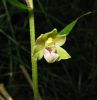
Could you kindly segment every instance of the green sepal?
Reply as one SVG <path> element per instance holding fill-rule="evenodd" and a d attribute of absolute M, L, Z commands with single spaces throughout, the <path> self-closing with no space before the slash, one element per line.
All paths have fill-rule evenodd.
<path fill-rule="evenodd" d="M 67 51 L 60 47 L 55 48 L 58 50 L 56 50 L 58 55 L 59 55 L 59 57 L 58 61 L 68 59 L 72 57 L 67 53 Z"/>
<path fill-rule="evenodd" d="M 44 48 L 43 47 L 39 45 L 35 45 L 33 49 L 33 53 L 32 54 L 34 55 L 31 55 L 39 60 L 42 59 L 43 55 L 43 50 Z"/>
<path fill-rule="evenodd" d="M 36 44 L 40 45 L 44 45 L 46 41 L 49 37 L 53 37 L 52 38 L 56 36 L 58 33 L 56 28 L 53 29 L 53 30 L 44 34 L 41 34 L 36 40 Z"/>
<path fill-rule="evenodd" d="M 65 44 L 66 40 L 66 36 L 64 35 L 65 36 L 59 35 L 57 35 L 54 40 L 55 45 L 58 46 L 63 46 L 61 45 Z"/>

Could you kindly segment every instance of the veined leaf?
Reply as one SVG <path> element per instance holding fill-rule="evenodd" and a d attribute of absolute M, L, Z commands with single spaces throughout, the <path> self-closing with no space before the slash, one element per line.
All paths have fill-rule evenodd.
<path fill-rule="evenodd" d="M 27 10 L 29 8 L 24 4 L 22 3 L 17 0 L 7 0 L 8 2 L 14 6 L 24 10 Z"/>
<path fill-rule="evenodd" d="M 76 24 L 79 19 L 83 17 L 92 13 L 93 12 L 88 12 L 84 14 L 77 18 L 69 24 L 58 33 L 61 35 L 67 35 L 65 36 L 69 35 L 69 34 Z"/>

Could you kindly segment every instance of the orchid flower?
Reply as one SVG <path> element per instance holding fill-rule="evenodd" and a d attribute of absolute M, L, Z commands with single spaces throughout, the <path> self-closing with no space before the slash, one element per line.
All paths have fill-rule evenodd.
<path fill-rule="evenodd" d="M 38 57 L 36 58 L 40 60 L 43 56 L 48 63 L 53 63 L 53 62 L 62 60 L 71 58 L 71 56 L 67 53 L 68 52 L 61 47 L 66 41 L 66 36 L 62 35 L 59 35 L 57 31 L 57 29 L 53 29 L 52 31 L 44 34 L 42 34 L 36 39 L 36 43 L 33 50 L 33 57 Z"/>

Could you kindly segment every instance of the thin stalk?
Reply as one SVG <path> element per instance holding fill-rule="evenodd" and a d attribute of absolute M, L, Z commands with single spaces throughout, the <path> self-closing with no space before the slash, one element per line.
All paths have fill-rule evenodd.
<path fill-rule="evenodd" d="M 27 2 L 29 9 L 28 8 L 29 18 L 29 23 L 30 31 L 30 35 L 31 49 L 31 56 L 32 70 L 32 74 L 33 88 L 34 96 L 34 100 L 39 100 L 39 96 L 38 87 L 38 77 L 37 64 L 37 59 L 32 56 L 33 48 L 35 44 L 35 31 L 34 18 L 33 5 L 33 0 L 28 0 L 28 4 Z"/>
<path fill-rule="evenodd" d="M 14 100 L 12 98 L 9 94 L 5 88 L 3 84 L 0 84 L 0 95 L 2 95 L 5 99 L 2 99 L 1 98 L 0 96 L 0 99 L 0 100 L 5 100 L 6 98 L 6 100 Z"/>
<path fill-rule="evenodd" d="M 32 90 L 33 90 L 33 86 L 32 81 L 28 72 L 24 66 L 22 65 L 19 66 L 22 72 L 29 84 Z"/>

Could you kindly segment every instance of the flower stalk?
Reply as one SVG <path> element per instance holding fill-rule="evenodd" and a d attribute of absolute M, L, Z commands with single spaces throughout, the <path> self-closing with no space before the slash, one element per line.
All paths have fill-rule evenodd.
<path fill-rule="evenodd" d="M 30 35 L 31 49 L 31 56 L 32 70 L 32 74 L 33 88 L 34 96 L 34 100 L 39 100 L 39 96 L 38 87 L 38 77 L 37 64 L 37 59 L 36 58 L 32 56 L 33 48 L 35 44 L 35 30 L 34 17 L 34 13 L 33 8 L 34 10 L 33 5 L 33 0 L 28 0 L 27 3 L 29 10 L 28 8 L 29 18 L 29 23 L 30 31 Z"/>

